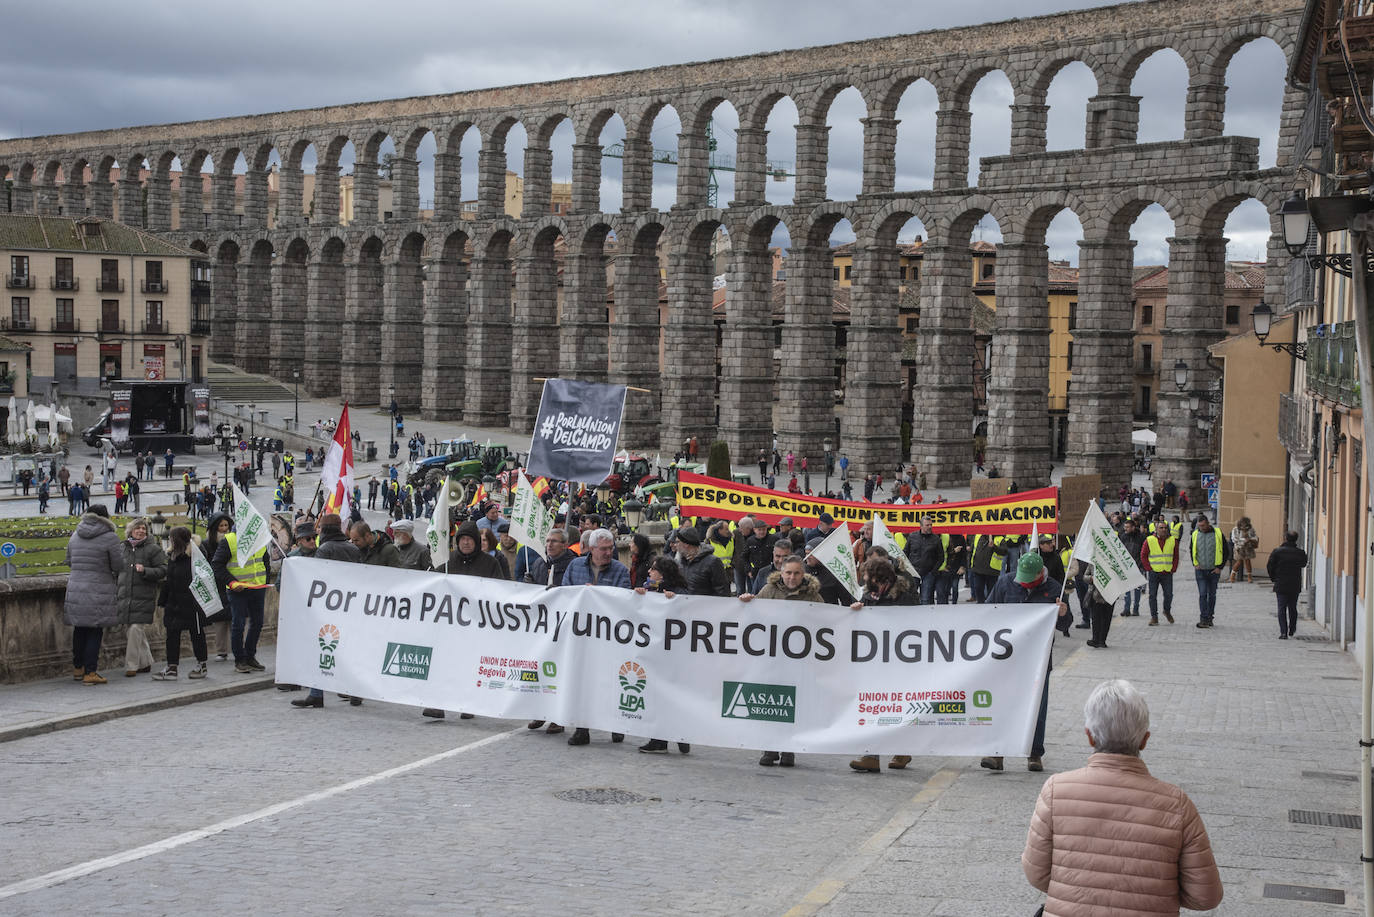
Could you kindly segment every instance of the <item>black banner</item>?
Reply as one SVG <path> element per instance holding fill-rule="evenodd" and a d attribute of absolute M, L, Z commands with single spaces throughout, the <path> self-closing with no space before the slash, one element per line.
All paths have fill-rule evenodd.
<path fill-rule="evenodd" d="M 626 396 L 626 386 L 548 378 L 545 383 L 529 452 L 526 474 L 591 484 L 600 483 L 611 473 Z"/>

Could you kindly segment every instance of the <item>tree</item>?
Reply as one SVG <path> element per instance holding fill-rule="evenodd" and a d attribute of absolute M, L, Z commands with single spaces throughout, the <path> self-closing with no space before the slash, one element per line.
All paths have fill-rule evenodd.
<path fill-rule="evenodd" d="M 728 443 L 723 440 L 716 440 L 711 445 L 707 465 L 706 475 L 728 481 L 731 480 L 731 463 Z"/>

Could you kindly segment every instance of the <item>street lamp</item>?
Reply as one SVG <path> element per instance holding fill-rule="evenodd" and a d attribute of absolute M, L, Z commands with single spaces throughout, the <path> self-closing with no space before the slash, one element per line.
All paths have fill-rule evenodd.
<path fill-rule="evenodd" d="M 250 426 L 250 439 L 255 438 L 255 424 L 253 414 L 256 408 L 256 404 L 251 402 L 248 406 L 249 410 Z"/>
<path fill-rule="evenodd" d="M 1314 223 L 1319 234 L 1349 231 L 1355 218 L 1374 209 L 1374 202 L 1367 197 L 1352 195 L 1325 196 L 1307 199 L 1303 191 L 1297 190 L 1280 208 L 1284 232 L 1285 247 L 1293 257 L 1303 259 L 1313 271 L 1328 267 L 1347 277 L 1352 277 L 1353 259 L 1351 253 L 1306 253 L 1311 228 Z M 1374 253 L 1366 252 L 1363 258 L 1363 274 L 1374 274 Z"/>
<path fill-rule="evenodd" d="M 823 440 L 823 448 L 825 455 L 825 491 L 829 493 L 830 476 L 832 471 L 833 453 L 833 440 L 828 437 Z"/>
<path fill-rule="evenodd" d="M 1306 361 L 1306 342 L 1287 342 L 1266 344 L 1266 339 L 1270 333 L 1272 325 L 1273 311 L 1267 304 L 1261 302 L 1252 311 L 1251 315 L 1253 327 L 1259 346 L 1263 347 L 1268 346 L 1279 352 L 1286 352 L 1298 360 Z"/>
<path fill-rule="evenodd" d="M 396 417 L 397 407 L 395 399 L 395 388 L 394 384 L 390 384 L 388 389 L 389 401 L 389 450 L 388 455 L 390 459 L 394 460 L 397 453 L 397 449 L 395 435 L 396 429 Z"/>
<path fill-rule="evenodd" d="M 161 544 L 167 531 L 167 520 L 158 510 L 149 522 L 149 533 Z"/>
<path fill-rule="evenodd" d="M 632 531 L 637 529 L 643 520 L 643 503 L 632 497 L 624 503 L 623 508 L 626 524 Z"/>
<path fill-rule="evenodd" d="M 299 370 L 293 370 L 293 375 L 295 387 L 294 398 L 294 407 L 293 424 L 297 430 L 299 426 L 299 388 L 300 374 Z"/>

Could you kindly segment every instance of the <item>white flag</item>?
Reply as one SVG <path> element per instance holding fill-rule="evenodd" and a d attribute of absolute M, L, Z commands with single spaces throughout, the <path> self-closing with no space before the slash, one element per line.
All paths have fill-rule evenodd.
<path fill-rule="evenodd" d="M 450 482 L 445 478 L 440 481 L 439 492 L 434 510 L 430 520 L 427 540 L 432 564 L 435 568 L 442 569 L 447 563 L 449 555 Z"/>
<path fill-rule="evenodd" d="M 919 579 L 919 575 L 902 548 L 888 528 L 881 516 L 875 513 L 872 517 L 873 529 L 873 546 L 882 547 L 888 552 L 889 556 L 913 577 L 913 581 Z"/>
<path fill-rule="evenodd" d="M 237 562 L 239 567 L 246 567 L 249 561 L 265 548 L 271 540 L 270 528 L 267 520 L 252 504 L 237 484 L 230 482 L 233 494 L 234 512 L 233 521 L 237 544 Z"/>
<path fill-rule="evenodd" d="M 519 473 L 518 483 L 510 513 L 510 534 L 518 542 L 529 547 L 543 558 L 546 539 L 554 524 L 553 518 L 546 508 L 522 469 Z"/>
<path fill-rule="evenodd" d="M 193 546 L 191 550 L 193 577 L 190 587 L 193 594 L 203 611 L 208 616 L 222 610 L 223 606 L 221 602 L 212 567 L 201 551 Z"/>
<path fill-rule="evenodd" d="M 863 591 L 858 578 L 855 560 L 846 525 L 839 525 L 809 554 L 818 560 L 850 593 L 857 601 L 862 599 Z"/>
<path fill-rule="evenodd" d="M 1147 581 L 1130 552 L 1123 544 L 1097 505 L 1096 501 L 1092 501 L 1081 525 L 1071 557 L 1084 563 L 1092 563 L 1094 584 L 1105 600 L 1113 602 L 1127 591 L 1146 585 Z"/>

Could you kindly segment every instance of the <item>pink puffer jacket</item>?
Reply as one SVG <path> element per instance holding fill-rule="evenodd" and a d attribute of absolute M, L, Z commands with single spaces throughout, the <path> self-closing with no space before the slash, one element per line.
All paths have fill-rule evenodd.
<path fill-rule="evenodd" d="M 1045 783 L 1037 801 L 1022 859 L 1023 870 L 1031 885 L 1048 894 L 1044 917 L 1176 917 L 1181 907 L 1197 910 L 1213 909 L 1222 901 L 1223 889 L 1205 828 L 1193 803 L 1181 789 L 1152 777 L 1140 757 L 1095 753 L 1084 768 L 1051 776 Z"/>

